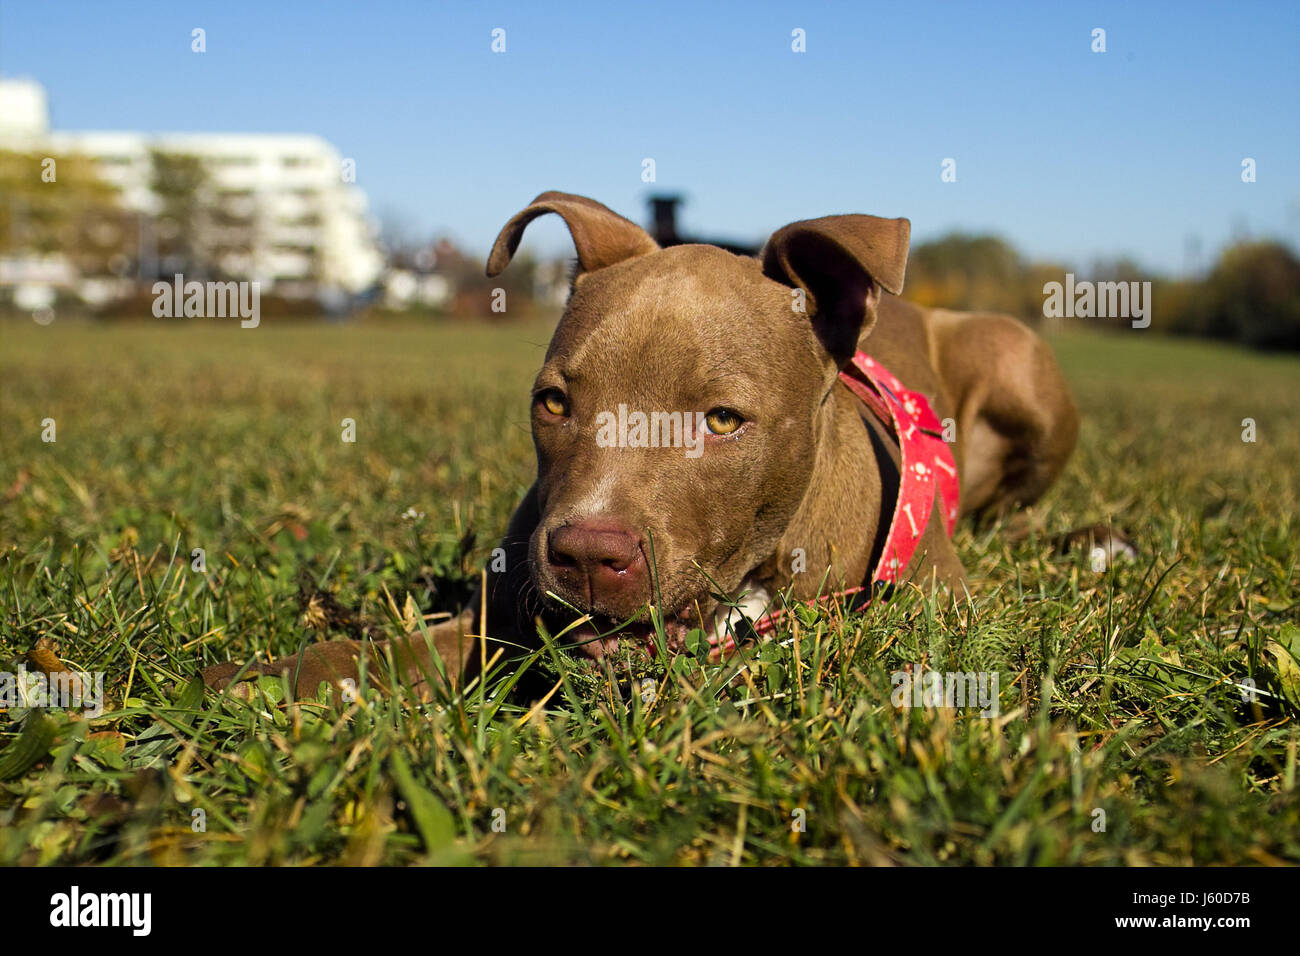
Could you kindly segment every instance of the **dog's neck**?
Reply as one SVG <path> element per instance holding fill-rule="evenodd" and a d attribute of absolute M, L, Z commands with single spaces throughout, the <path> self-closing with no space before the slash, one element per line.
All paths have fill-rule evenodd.
<path fill-rule="evenodd" d="M 882 501 L 885 491 L 877 449 L 880 445 L 886 455 L 897 456 L 896 446 L 882 432 L 880 441 L 873 442 L 870 422 L 864 425 L 859 403 L 845 387 L 836 386 L 822 406 L 817 424 L 812 475 L 801 503 L 776 549 L 749 577 L 773 593 L 793 586 L 793 596 L 804 600 L 825 592 L 863 585 L 871 569 L 872 553 L 882 522 Z M 848 543 L 837 548 L 831 542 Z"/>

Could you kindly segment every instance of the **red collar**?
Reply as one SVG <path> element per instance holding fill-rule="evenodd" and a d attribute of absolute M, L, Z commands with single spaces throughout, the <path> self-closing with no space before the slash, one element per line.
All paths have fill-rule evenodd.
<path fill-rule="evenodd" d="M 940 516 L 947 534 L 952 536 L 958 515 L 959 487 L 956 464 L 950 445 L 942 439 L 942 426 L 929 401 L 922 393 L 910 391 L 890 372 L 864 352 L 858 351 L 849 365 L 840 374 L 840 380 L 889 428 L 899 443 L 901 457 L 899 491 L 881 557 L 872 574 L 871 582 L 896 583 L 911 561 L 930 518 L 937 490 L 941 511 Z M 760 635 L 772 631 L 787 612 L 779 609 L 763 616 L 753 626 Z M 822 600 L 854 595 L 867 590 L 864 585 L 826 596 Z"/>

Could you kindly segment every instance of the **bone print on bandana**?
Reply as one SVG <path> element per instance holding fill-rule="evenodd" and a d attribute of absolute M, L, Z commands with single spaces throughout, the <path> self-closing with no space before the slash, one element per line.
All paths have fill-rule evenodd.
<path fill-rule="evenodd" d="M 936 487 L 939 495 L 942 521 L 947 535 L 953 534 L 958 513 L 959 489 L 955 461 L 950 447 L 942 438 L 942 425 L 925 395 L 906 389 L 894 375 L 864 352 L 859 351 L 845 370 L 840 373 L 841 380 L 893 430 L 899 441 L 901 456 L 900 483 L 898 498 L 880 561 L 872 576 L 873 581 L 894 583 L 912 559 L 933 507 Z"/>
<path fill-rule="evenodd" d="M 942 439 L 942 425 L 925 395 L 906 389 L 896 377 L 864 352 L 858 351 L 848 367 L 840 373 L 840 379 L 898 437 L 901 457 L 899 494 L 880 560 L 872 575 L 872 582 L 895 584 L 914 555 L 933 508 L 936 489 L 939 495 L 941 516 L 946 533 L 952 537 L 958 515 L 959 487 L 956 463 L 949 444 Z M 759 635 L 772 632 L 789 613 L 785 609 L 769 611 L 753 624 Z M 868 588 L 862 585 L 822 597 L 822 601 L 866 595 Z"/>

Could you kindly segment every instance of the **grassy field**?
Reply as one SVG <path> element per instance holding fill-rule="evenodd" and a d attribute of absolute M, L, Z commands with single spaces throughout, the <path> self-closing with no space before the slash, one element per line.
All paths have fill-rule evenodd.
<path fill-rule="evenodd" d="M 1043 534 L 1011 547 L 998 533 L 958 529 L 958 547 L 977 586 L 973 601 L 953 604 L 908 591 L 862 615 L 806 614 L 774 642 L 732 664 L 654 663 L 658 697 L 648 704 L 573 660 L 546 653 L 423 709 L 371 694 L 348 706 L 285 707 L 279 682 L 265 679 L 255 705 L 205 694 L 190 678 L 201 664 L 294 652 L 305 642 L 355 632 L 394 635 L 463 601 L 533 469 L 526 394 L 550 331 L 542 325 L 175 326 L 8 323 L 0 327 L 0 670 L 64 666 L 105 675 L 103 714 L 12 708 L 0 716 L 0 863 L 321 864 L 333 863 L 1264 864 L 1300 861 L 1300 791 L 1296 789 L 1300 655 L 1300 361 L 1146 336 L 1073 334 L 1053 340 L 1086 418 L 1078 450 L 1064 478 L 1033 515 Z M 999 672 L 1000 714 L 891 706 L 891 673 L 918 666 Z M 1143 556 L 1096 574 L 1085 554 L 1053 555 L 1048 535 L 1108 519 L 1132 532 Z M 356 443 L 341 441 L 343 418 L 355 420 Z M 42 442 L 42 420 L 55 419 L 56 442 Z M 1244 418 L 1255 420 L 1257 442 L 1242 441 Z"/>

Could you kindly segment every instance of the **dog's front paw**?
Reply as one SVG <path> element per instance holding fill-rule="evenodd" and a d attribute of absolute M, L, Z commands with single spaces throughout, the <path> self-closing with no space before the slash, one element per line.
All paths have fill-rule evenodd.
<path fill-rule="evenodd" d="M 245 673 L 239 678 L 241 682 L 248 681 L 260 675 L 255 664 L 245 669 L 244 665 L 234 662 L 228 662 L 203 668 L 198 674 L 206 688 L 215 691 L 225 690 L 230 686 L 242 669 Z"/>
<path fill-rule="evenodd" d="M 247 699 L 252 697 L 253 681 L 262 676 L 288 677 L 295 700 L 315 697 L 322 683 L 355 690 L 359 669 L 359 659 L 364 649 L 356 641 L 334 641 L 311 646 L 301 654 L 265 663 L 244 664 L 229 662 L 207 667 L 200 671 L 200 676 L 207 688 Z"/>

